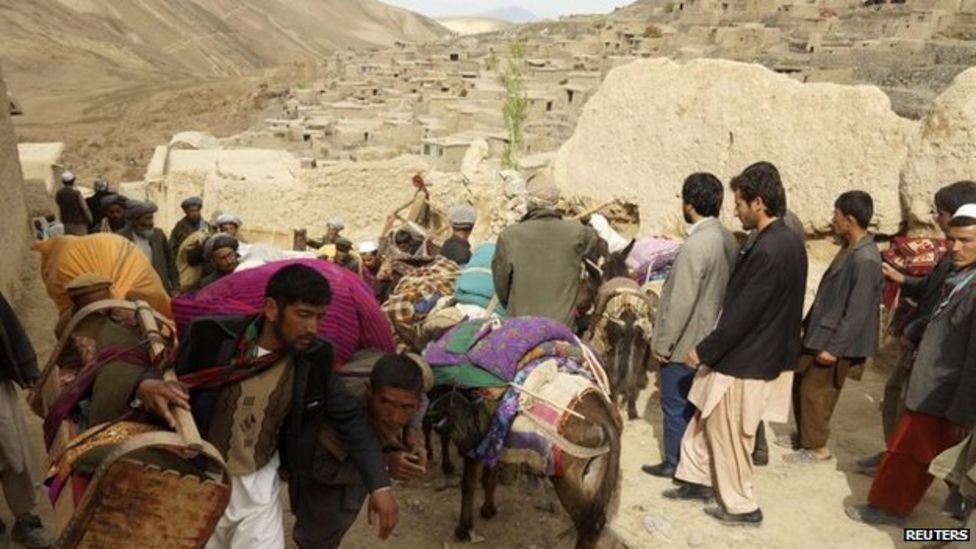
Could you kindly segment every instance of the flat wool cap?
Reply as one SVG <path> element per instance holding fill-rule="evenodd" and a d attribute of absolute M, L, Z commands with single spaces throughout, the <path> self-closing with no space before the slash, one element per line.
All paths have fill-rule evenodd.
<path fill-rule="evenodd" d="M 218 227 L 222 225 L 228 224 L 232 224 L 240 228 L 243 224 L 241 220 L 238 216 L 231 214 L 222 214 L 216 218 L 216 223 Z"/>
<path fill-rule="evenodd" d="M 461 206 L 456 206 L 449 211 L 449 221 L 452 227 L 463 229 L 473 227 L 476 221 L 477 214 L 473 207 L 466 205 L 459 205 Z"/>
<path fill-rule="evenodd" d="M 80 296 L 98 290 L 111 287 L 114 282 L 106 276 L 96 273 L 88 273 L 77 276 L 68 283 L 65 288 L 70 296 Z"/>

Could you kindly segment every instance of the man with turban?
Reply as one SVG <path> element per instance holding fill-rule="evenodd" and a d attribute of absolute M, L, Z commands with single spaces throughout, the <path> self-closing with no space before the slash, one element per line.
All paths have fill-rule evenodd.
<path fill-rule="evenodd" d="M 105 215 L 99 225 L 97 232 L 106 233 L 117 233 L 126 227 L 126 214 L 128 202 L 127 198 L 118 194 L 108 194 L 101 199 L 101 205 Z"/>
<path fill-rule="evenodd" d="M 211 273 L 201 279 L 199 287 L 202 288 L 234 272 L 238 265 L 238 252 L 239 242 L 233 237 L 221 232 L 210 237 L 203 246 L 204 261 L 209 265 Z"/>
<path fill-rule="evenodd" d="M 505 229 L 499 236 L 492 266 L 495 289 L 500 302 L 511 316 L 544 316 L 561 322 L 571 328 L 574 324 L 575 303 L 584 258 L 599 238 L 593 229 L 576 221 L 564 220 L 556 207 L 560 197 L 559 190 L 547 174 L 539 172 L 527 181 L 528 204 L 527 213 L 519 223 Z"/>
<path fill-rule="evenodd" d="M 171 253 L 175 257 L 181 245 L 186 238 L 195 232 L 200 231 L 208 232 L 210 228 L 209 224 L 203 219 L 201 214 L 203 203 L 202 199 L 196 196 L 192 196 L 182 201 L 181 208 L 184 212 L 184 217 L 179 220 L 171 231 L 170 236 Z"/>
<path fill-rule="evenodd" d="M 129 201 L 126 213 L 128 224 L 118 234 L 132 241 L 143 254 L 149 259 L 160 278 L 164 288 L 168 293 L 172 294 L 178 283 L 178 275 L 171 248 L 163 231 L 154 226 L 154 217 L 157 207 L 153 202 Z"/>

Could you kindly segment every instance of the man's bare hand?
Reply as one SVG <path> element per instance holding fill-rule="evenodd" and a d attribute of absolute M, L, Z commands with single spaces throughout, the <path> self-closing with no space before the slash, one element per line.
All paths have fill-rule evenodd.
<path fill-rule="evenodd" d="M 838 362 L 838 358 L 833 355 L 827 351 L 823 350 L 817 355 L 816 360 L 817 363 L 824 366 L 832 366 Z"/>
<path fill-rule="evenodd" d="M 377 528 L 378 537 L 382 540 L 386 540 L 394 530 L 399 520 L 399 508 L 391 488 L 383 488 L 370 493 L 368 504 L 368 524 Z"/>
<path fill-rule="evenodd" d="M 142 403 L 144 408 L 154 414 L 164 419 L 171 428 L 176 429 L 176 421 L 170 410 L 171 405 L 190 410 L 189 395 L 183 386 L 176 382 L 170 382 L 154 379 L 148 379 L 141 382 L 136 391 L 136 396 Z"/>
<path fill-rule="evenodd" d="M 697 353 L 697 349 L 692 348 L 689 352 L 686 358 L 686 364 L 693 368 L 698 368 L 700 365 L 700 359 Z"/>
<path fill-rule="evenodd" d="M 400 481 L 408 481 L 422 479 L 426 474 L 426 465 L 423 464 L 420 456 L 411 452 L 401 451 L 399 452 L 391 452 L 384 455 L 386 464 L 391 477 Z"/>
<path fill-rule="evenodd" d="M 885 278 L 900 285 L 905 282 L 905 275 L 887 263 L 882 263 L 882 272 Z"/>

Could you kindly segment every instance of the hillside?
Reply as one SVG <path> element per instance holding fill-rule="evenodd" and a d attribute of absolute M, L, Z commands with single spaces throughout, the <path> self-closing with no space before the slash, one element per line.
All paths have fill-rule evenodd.
<path fill-rule="evenodd" d="M 236 76 L 293 61 L 309 61 L 349 47 L 388 46 L 397 41 L 426 42 L 447 34 L 448 30 L 431 19 L 372 0 L 31 0 L 0 0 L 0 62 L 4 63 L 8 83 L 29 113 L 45 96 L 110 90 L 156 80 L 170 81 L 185 77 L 215 77 Z"/>

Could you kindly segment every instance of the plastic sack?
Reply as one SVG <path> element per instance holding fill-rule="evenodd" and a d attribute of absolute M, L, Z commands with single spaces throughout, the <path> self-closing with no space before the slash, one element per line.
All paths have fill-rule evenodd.
<path fill-rule="evenodd" d="M 41 276 L 49 295 L 62 314 L 73 306 L 64 286 L 81 274 L 98 273 L 113 280 L 112 292 L 113 298 L 124 299 L 131 292 L 148 302 L 150 306 L 168 318 L 172 318 L 170 299 L 150 261 L 134 244 L 121 236 L 109 233 L 101 233 L 81 237 L 73 236 L 60 236 L 34 244 L 34 249 L 41 254 Z"/>

